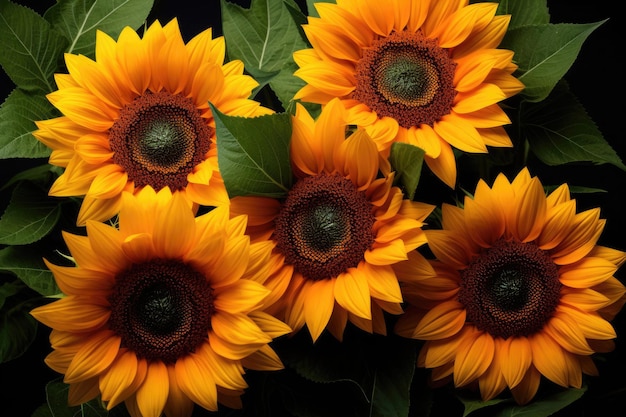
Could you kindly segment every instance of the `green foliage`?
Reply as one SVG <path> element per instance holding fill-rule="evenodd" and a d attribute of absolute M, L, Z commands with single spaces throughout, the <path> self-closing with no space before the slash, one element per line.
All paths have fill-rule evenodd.
<path fill-rule="evenodd" d="M 55 84 L 53 78 L 55 71 L 59 68 L 63 58 L 62 54 L 68 43 L 62 35 L 55 31 L 49 23 L 31 9 L 11 2 L 7 0 L 0 0 L 0 47 L 2 51 L 0 55 L 0 65 L 15 84 L 26 91 L 47 93 L 53 91 Z"/>
<path fill-rule="evenodd" d="M 484 402 L 477 399 L 458 396 L 465 408 L 464 417 L 547 417 L 570 405 L 582 397 L 587 390 L 586 385 L 580 389 L 576 389 L 572 388 L 539 395 L 530 403 L 522 406 L 517 404 L 510 399 L 496 399 Z"/>
<path fill-rule="evenodd" d="M 81 54 L 93 58 L 96 38 L 96 31 L 101 31 L 116 39 L 124 27 L 129 26 L 135 30 L 144 23 L 153 5 L 154 0 L 60 0 L 45 12 L 44 18 L 70 42 L 66 52 L 74 54 Z"/>
<path fill-rule="evenodd" d="M 303 38 L 299 27 L 294 18 L 299 12 L 294 0 L 273 1 L 269 0 L 252 0 L 250 10 L 224 0 L 221 0 L 222 24 L 229 60 L 238 59 L 244 62 L 246 70 L 260 83 L 260 88 L 268 84 L 279 99 L 282 105 L 286 110 L 296 91 L 304 85 L 303 81 L 293 75 L 293 71 L 297 68 L 292 57 L 294 51 L 306 48 L 307 44 Z M 302 15 L 301 21 L 305 20 Z"/>
<path fill-rule="evenodd" d="M 29 315 L 29 310 L 32 306 L 23 295 L 23 284 L 18 282 L 5 282 L 0 284 L 0 363 L 15 359 L 22 355 L 35 338 L 37 327 L 37 323 L 33 317 Z"/>
<path fill-rule="evenodd" d="M 32 185 L 27 182 L 23 182 L 16 187 L 8 206 L 0 220 L 0 244 L 9 245 L 22 245 L 32 243 L 38 241 L 49 233 L 58 221 L 61 211 L 57 201 L 47 198 L 45 192 L 37 187 Z"/>
<path fill-rule="evenodd" d="M 35 120 L 44 120 L 56 116 L 57 112 L 42 94 L 28 94 L 19 89 L 15 89 L 6 99 L 0 108 L 0 159 L 17 158 L 42 158 L 50 156 L 50 149 L 31 134 L 36 129 Z"/>
<path fill-rule="evenodd" d="M 538 102 L 545 99 L 569 69 L 577 57 L 582 45 L 589 35 L 605 21 L 595 23 L 583 24 L 541 24 L 510 29 L 501 44 L 501 48 L 513 50 L 515 52 L 514 61 L 520 66 L 514 75 L 525 84 L 525 89 L 521 94 L 527 101 Z"/>
<path fill-rule="evenodd" d="M 544 163 L 552 166 L 577 162 L 591 162 L 597 164 L 609 163 L 625 171 L 626 167 L 617 154 L 605 140 L 595 124 L 564 82 L 560 82 L 548 99 L 537 103 L 522 103 L 521 112 L 523 122 L 521 126 L 523 138 L 529 141 L 529 149 Z"/>
<path fill-rule="evenodd" d="M 389 158 L 392 166 L 396 173 L 395 179 L 403 188 L 408 198 L 412 200 L 414 197 L 421 173 L 425 152 L 421 149 L 413 145 L 402 143 L 393 143 L 391 149 L 391 153 Z"/>
<path fill-rule="evenodd" d="M 227 116 L 211 105 L 211 109 L 215 118 L 219 169 L 230 197 L 245 195 L 253 195 L 278 198 L 285 196 L 291 186 L 292 174 L 289 156 L 289 145 L 291 134 L 291 122 L 290 115 L 285 113 L 278 113 L 250 118 L 235 116 Z"/>
<path fill-rule="evenodd" d="M 280 340 L 275 348 L 286 366 L 292 369 L 306 380 L 325 385 L 331 390 L 339 390 L 346 393 L 353 399 L 349 404 L 355 416 L 367 415 L 373 417 L 398 417 L 408 415 L 410 400 L 410 388 L 415 368 L 416 354 L 416 341 L 391 335 L 386 336 L 368 335 L 348 325 L 344 339 L 341 343 L 328 334 L 324 334 L 312 345 L 309 336 L 301 332 L 292 338 Z M 314 417 L 328 416 L 329 408 L 320 407 L 325 403 L 324 398 L 317 398 L 317 407 L 305 406 L 306 412 L 298 415 Z M 314 408 L 322 408 L 326 411 L 312 412 Z M 298 402 L 291 407 L 299 411 Z"/>

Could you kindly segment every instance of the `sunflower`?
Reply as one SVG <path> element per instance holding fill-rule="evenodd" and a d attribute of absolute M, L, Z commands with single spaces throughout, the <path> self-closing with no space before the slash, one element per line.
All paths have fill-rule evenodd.
<path fill-rule="evenodd" d="M 394 176 L 385 160 L 381 158 L 374 143 L 363 129 L 347 133 L 346 110 L 337 98 L 328 103 L 316 121 L 299 103 L 293 121 L 293 132 L 291 140 L 291 157 L 295 183 L 283 200 L 260 197 L 236 197 L 231 200 L 231 213 L 249 215 L 249 232 L 254 241 L 270 241 L 274 246 L 271 268 L 274 272 L 267 284 L 276 296 L 267 304 L 272 304 L 271 312 L 286 322 L 295 332 L 306 326 L 314 342 L 326 328 L 340 341 L 348 321 L 365 331 L 386 334 L 384 312 L 400 315 L 402 299 L 400 286 L 391 265 L 407 258 L 407 254 L 426 242 L 421 222 L 432 212 L 433 206 L 404 199 L 401 189 L 392 185 Z"/>
<path fill-rule="evenodd" d="M 84 196 L 76 223 L 83 226 L 87 219 L 108 220 L 119 211 L 122 191 L 134 192 L 148 185 L 157 190 L 168 187 L 173 191 L 184 191 L 189 200 L 200 205 L 213 206 L 229 202 L 217 164 L 214 121 L 209 105 L 210 101 L 223 113 L 249 117 L 272 112 L 248 97 L 258 83 L 243 73 L 243 63 L 237 60 L 224 64 L 225 44 L 223 37 L 213 39 L 210 27 L 184 44 L 176 18 L 162 28 L 158 20 L 148 27 L 142 39 L 128 26 L 122 31 L 117 42 L 101 31 L 96 32 L 95 61 L 81 55 L 65 54 L 65 62 L 69 73 L 55 75 L 58 89 L 46 97 L 62 113 L 61 117 L 36 122 L 38 128 L 33 135 L 51 149 L 50 164 L 66 168 L 49 190 L 51 196 Z"/>
<path fill-rule="evenodd" d="M 241 406 L 239 397 L 247 385 L 243 377 L 244 369 L 269 370 L 282 369 L 283 365 L 268 343 L 274 338 L 291 332 L 286 325 L 263 311 L 263 304 L 271 291 L 262 284 L 267 277 L 272 244 L 251 242 L 245 233 L 246 217 L 229 218 L 227 206 L 218 207 L 203 215 L 195 217 L 188 201 L 181 192 L 173 194 L 165 187 L 157 193 L 150 187 L 144 187 L 134 195 L 124 192 L 118 227 L 92 220 L 86 222 L 86 236 L 64 233 L 64 238 L 77 266 L 59 266 L 46 261 L 65 297 L 31 311 L 35 319 L 52 328 L 50 339 L 53 350 L 46 358 L 46 363 L 54 370 L 64 375 L 64 380 L 69 386 L 69 404 L 78 405 L 100 395 L 109 410 L 123 401 L 133 417 L 190 416 L 196 403 L 208 410 L 216 410 L 219 402 L 231 407 Z"/>
<path fill-rule="evenodd" d="M 417 253 L 396 268 L 396 273 L 411 282 L 402 289 L 409 306 L 394 330 L 401 336 L 425 340 L 418 359 L 418 366 L 432 368 L 432 378 L 443 382 L 451 376 L 456 387 L 478 386 L 484 401 L 495 397 L 508 387 L 519 404 L 530 402 L 538 390 L 542 375 L 559 386 L 581 388 L 582 374 L 598 374 L 590 355 L 613 350 L 616 334 L 610 322 L 624 305 L 626 289 L 613 275 L 626 259 L 626 253 L 596 244 L 606 224 L 597 208 L 576 213 L 576 201 L 571 199 L 568 184 L 563 184 L 546 196 L 541 182 L 524 168 L 511 183 L 500 173 L 491 188 L 481 179 L 473 198 L 465 197 L 464 208 L 450 205 L 442 205 L 442 230 L 427 230 L 428 245 L 436 259 L 430 260 L 431 268 L 424 268 L 423 257 Z"/>
<path fill-rule="evenodd" d="M 299 67 L 294 74 L 306 82 L 294 98 L 324 105 L 334 97 L 339 97 L 349 110 L 349 123 L 365 127 L 383 154 L 388 154 L 392 142 L 404 142 L 418 146 L 425 151 L 425 161 L 433 173 L 452 188 L 456 182 L 456 165 L 452 147 L 464 152 L 487 153 L 487 147 L 511 147 L 512 143 L 503 126 L 511 122 L 498 103 L 524 89 L 522 83 L 511 75 L 518 67 L 512 60 L 514 52 L 497 48 L 507 30 L 511 15 L 495 16 L 498 3 L 478 3 L 469 5 L 469 0 L 396 0 L 382 2 L 378 0 L 337 0 L 336 4 L 319 2 L 314 5 L 320 17 L 310 17 L 303 27 L 312 48 L 296 51 L 293 58 Z"/>

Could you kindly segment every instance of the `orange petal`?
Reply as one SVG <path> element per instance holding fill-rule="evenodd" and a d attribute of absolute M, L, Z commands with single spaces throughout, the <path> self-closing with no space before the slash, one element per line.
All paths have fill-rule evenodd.
<path fill-rule="evenodd" d="M 198 359 L 196 355 L 188 355 L 178 359 L 175 365 L 175 373 L 178 384 L 182 392 L 194 402 L 208 410 L 213 411 L 217 411 L 217 391 L 212 371 L 207 362 Z"/>
<path fill-rule="evenodd" d="M 67 370 L 63 381 L 69 384 L 86 380 L 98 376 L 106 369 L 108 368 L 117 356 L 120 348 L 121 338 L 109 330 L 104 330 L 86 340 L 84 344 L 74 357 Z"/>
<path fill-rule="evenodd" d="M 465 337 L 459 345 L 454 365 L 454 382 L 457 387 L 465 386 L 476 379 L 482 376 L 491 364 L 494 358 L 495 346 L 493 338 L 489 333 L 481 332 L 474 337 Z"/>
<path fill-rule="evenodd" d="M 429 310 L 414 330 L 413 337 L 418 339 L 433 340 L 450 337 L 456 334 L 462 329 L 465 324 L 466 315 L 466 311 L 463 305 L 457 301 L 446 301 Z"/>
<path fill-rule="evenodd" d="M 147 375 L 143 383 L 138 389 L 136 395 L 137 404 L 142 416 L 149 417 L 160 417 L 167 401 L 169 390 L 169 378 L 166 365 L 160 361 L 151 361 L 148 365 Z"/>
<path fill-rule="evenodd" d="M 337 277 L 334 288 L 334 293 L 337 303 L 350 312 L 365 319 L 371 319 L 371 297 L 368 284 L 367 279 L 361 270 L 357 268 L 352 268 Z"/>
<path fill-rule="evenodd" d="M 333 311 L 335 300 L 334 294 L 336 285 L 334 279 L 326 279 L 313 282 L 306 290 L 304 302 L 304 316 L 309 331 L 314 342 L 316 341 L 326 327 Z"/>
<path fill-rule="evenodd" d="M 516 387 L 525 377 L 532 362 L 532 352 L 530 344 L 527 338 L 523 337 L 510 337 L 504 342 L 503 349 L 503 354 L 500 363 L 503 375 L 507 383 L 510 388 Z"/>

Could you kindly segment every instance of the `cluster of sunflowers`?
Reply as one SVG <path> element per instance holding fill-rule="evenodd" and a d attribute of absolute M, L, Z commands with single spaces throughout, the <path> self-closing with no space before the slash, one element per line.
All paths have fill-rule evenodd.
<path fill-rule="evenodd" d="M 338 0 L 334 2 L 253 0 L 249 9 L 222 0 L 223 37 L 209 28 L 185 41 L 177 20 L 148 22 L 152 1 L 120 2 L 59 1 L 42 17 L 16 4 L 2 0 L 0 34 L 19 33 L 4 46 L 17 52 L 20 27 L 26 21 L 47 21 L 53 63 L 62 55 L 62 72 L 51 63 L 53 82 L 43 77 L 41 88 L 22 88 L 35 77 L 21 72 L 22 64 L 4 58 L 0 63 L 18 87 L 3 105 L 4 124 L 13 107 L 28 108 L 27 94 L 48 102 L 33 110 L 30 150 L 48 162 L 12 178 L 7 184 L 18 188 L 2 219 L 0 269 L 16 274 L 22 284 L 42 295 L 28 313 L 52 332 L 46 364 L 62 376 L 63 399 L 69 409 L 85 406 L 135 417 L 181 417 L 244 410 L 258 416 L 271 395 L 266 376 L 293 372 L 312 384 L 351 381 L 360 391 L 360 403 L 334 404 L 333 412 L 296 400 L 266 415 L 362 415 L 435 415 L 416 404 L 429 391 L 447 386 L 468 394 L 465 412 L 489 406 L 528 407 L 539 401 L 540 386 L 552 384 L 578 398 L 584 391 L 583 374 L 598 375 L 592 356 L 613 351 L 617 335 L 611 323 L 626 301 L 626 287 L 614 276 L 626 253 L 598 244 L 605 225 L 598 208 L 579 211 L 567 183 L 547 188 L 524 163 L 531 151 L 548 164 L 588 161 L 626 167 L 600 136 L 595 145 L 609 151 L 597 161 L 583 151 L 566 161 L 527 127 L 560 123 L 548 117 L 550 107 L 569 100 L 564 86 L 559 83 L 583 41 L 599 24 L 561 26 L 550 24 L 545 1 L 496 3 L 447 0 Z M 426 185 L 452 194 L 459 189 L 457 166 L 468 160 L 477 165 L 475 188 L 454 202 L 431 198 Z M 42 185 L 52 222 L 34 221 L 20 211 L 18 195 Z M 36 280 L 11 263 L 30 243 L 44 243 L 46 248 Z M 556 62 L 545 64 L 555 53 L 530 44 L 548 37 L 561 52 Z M 497 156 L 506 159 L 509 173 L 490 171 Z M 571 125 L 562 125 L 556 132 L 574 142 Z M 246 398 L 254 384 L 269 392 Z M 31 242 L 10 239 L 28 229 Z M 55 414 L 49 403 L 38 411 Z"/>

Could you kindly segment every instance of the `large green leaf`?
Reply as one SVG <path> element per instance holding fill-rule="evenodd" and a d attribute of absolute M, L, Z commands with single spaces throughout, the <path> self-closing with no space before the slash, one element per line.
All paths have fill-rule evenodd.
<path fill-rule="evenodd" d="M 291 135 L 291 115 L 284 113 L 278 113 L 249 118 L 237 116 L 229 116 L 222 113 L 211 104 L 211 109 L 215 118 L 219 169 L 230 197 L 246 195 L 252 195 L 278 198 L 286 195 L 292 184 L 292 174 L 289 153 L 289 146 Z"/>
<path fill-rule="evenodd" d="M 52 273 L 46 266 L 40 253 L 27 246 L 9 246 L 0 250 L 0 271 L 11 273 L 17 277 L 30 288 L 36 291 L 43 296 L 59 296 L 61 292 L 55 281 Z"/>
<path fill-rule="evenodd" d="M 13 191 L 10 202 L 0 220 L 0 244 L 9 245 L 23 245 L 36 242 L 49 233 L 56 224 L 60 216 L 61 211 L 58 202 L 48 198 L 45 192 L 40 188 L 28 182 L 24 182 L 17 185 Z"/>
<path fill-rule="evenodd" d="M 500 15 L 507 14 L 511 16 L 508 28 L 509 30 L 523 26 L 547 24 L 550 20 L 550 18 L 547 5 L 545 0 L 500 0 L 497 13 Z M 472 3 L 480 2 L 478 1 L 472 1 Z"/>
<path fill-rule="evenodd" d="M 389 159 L 392 167 L 396 173 L 395 181 L 400 184 L 408 198 L 412 200 L 414 196 L 420 178 L 425 152 L 421 149 L 413 145 L 404 143 L 397 142 L 392 144 L 391 151 Z"/>
<path fill-rule="evenodd" d="M 464 417 L 476 415 L 495 417 L 548 417 L 568 406 L 581 398 L 587 389 L 585 386 L 580 389 L 560 389 L 556 392 L 538 396 L 531 403 L 524 405 L 519 405 L 511 400 L 496 399 L 484 402 L 478 399 L 472 398 L 459 397 L 465 407 Z"/>
<path fill-rule="evenodd" d="M 23 298 L 18 294 L 20 285 L 13 283 L 2 283 L 0 286 L 0 298 L 1 302 L 0 315 L 0 363 L 14 359 L 20 356 L 26 351 L 33 341 L 36 335 L 37 323 L 29 313 L 31 306 L 28 302 L 24 302 Z"/>
<path fill-rule="evenodd" d="M 583 107 L 569 90 L 565 82 L 561 82 L 547 99 L 538 103 L 522 103 L 521 118 L 522 122 L 521 131 L 524 139 L 528 140 L 530 150 L 543 162 L 549 165 L 557 165 L 575 162 L 591 162 L 597 164 L 609 163 L 626 171 L 626 166 L 602 135 Z"/>
<path fill-rule="evenodd" d="M 292 57 L 294 51 L 307 48 L 307 44 L 293 15 L 299 10 L 294 0 L 252 0 L 249 10 L 225 0 L 221 0 L 222 24 L 229 60 L 237 59 L 243 62 L 246 69 L 261 85 L 269 83 L 271 88 L 282 103 L 283 108 L 287 108 L 296 91 L 304 85 L 303 81 L 293 75 L 295 64 Z"/>
<path fill-rule="evenodd" d="M 328 334 L 323 334 L 315 343 L 311 343 L 310 338 L 302 332 L 278 345 L 276 349 L 284 363 L 304 378 L 317 383 L 328 384 L 353 384 L 361 390 L 364 402 L 355 403 L 353 408 L 357 409 L 365 404 L 369 417 L 399 417 L 408 415 L 409 409 L 410 388 L 414 374 L 417 348 L 416 341 L 391 335 L 383 336 L 368 334 L 348 325 L 343 341 L 339 342 Z M 325 414 L 314 414 L 321 416 Z"/>
<path fill-rule="evenodd" d="M 96 35 L 96 30 L 101 30 L 116 39 L 123 28 L 129 26 L 136 29 L 145 23 L 147 17 L 152 8 L 154 0 L 59 0 L 56 4 L 46 11 L 44 17 L 61 33 L 70 41 L 66 53 L 81 54 L 94 58 L 94 54 Z"/>
<path fill-rule="evenodd" d="M 31 133 L 37 129 L 34 121 L 48 119 L 59 114 L 43 94 L 28 94 L 19 89 L 15 89 L 7 98 L 0 108 L 0 159 L 15 158 L 47 158 L 50 154 L 50 149 L 35 138 Z"/>
<path fill-rule="evenodd" d="M 64 37 L 52 29 L 50 24 L 33 10 L 6 0 L 0 0 L 0 64 L 12 81 L 21 89 L 46 93 L 53 91 L 55 87 L 54 74 L 62 63 L 62 55 L 68 43 Z"/>
<path fill-rule="evenodd" d="M 577 57 L 583 43 L 591 33 L 607 20 L 586 24 L 546 24 L 520 27 L 509 30 L 499 47 L 515 51 L 514 61 L 518 64 L 519 68 L 514 75 L 525 84 L 525 88 L 521 94 L 528 101 L 537 102 L 546 98 L 557 83 L 569 69 Z"/>

